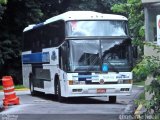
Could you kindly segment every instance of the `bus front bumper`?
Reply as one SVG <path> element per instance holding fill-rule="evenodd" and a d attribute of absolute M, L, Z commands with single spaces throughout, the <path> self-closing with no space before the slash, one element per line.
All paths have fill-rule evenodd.
<path fill-rule="evenodd" d="M 69 84 L 68 89 L 63 97 L 82 97 L 89 96 L 87 97 L 92 96 L 112 96 L 127 95 L 131 95 L 132 88 L 132 84 L 120 84 L 116 85 L 70 85 Z"/>

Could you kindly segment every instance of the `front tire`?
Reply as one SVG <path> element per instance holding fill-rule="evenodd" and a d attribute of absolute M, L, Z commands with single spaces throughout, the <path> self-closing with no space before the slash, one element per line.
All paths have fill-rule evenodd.
<path fill-rule="evenodd" d="M 61 90 L 60 81 L 58 79 L 55 83 L 55 94 L 57 97 L 59 102 L 64 102 L 64 99 L 61 95 Z"/>

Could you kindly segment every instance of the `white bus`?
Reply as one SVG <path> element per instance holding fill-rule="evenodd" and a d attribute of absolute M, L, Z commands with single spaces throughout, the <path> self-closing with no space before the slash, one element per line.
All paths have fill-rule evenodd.
<path fill-rule="evenodd" d="M 24 86 L 30 88 L 31 94 L 34 95 L 37 91 L 46 93 L 47 94 L 53 94 L 57 95 L 60 102 L 69 97 L 77 97 L 104 96 L 109 97 L 109 101 L 115 103 L 118 95 L 130 95 L 132 88 L 132 74 L 131 70 L 133 65 L 133 58 L 131 40 L 128 34 L 127 22 L 127 18 L 119 15 L 105 14 L 89 11 L 70 11 L 51 18 L 39 24 L 30 25 L 23 30 L 24 35 L 23 46 L 22 59 L 23 81 Z"/>

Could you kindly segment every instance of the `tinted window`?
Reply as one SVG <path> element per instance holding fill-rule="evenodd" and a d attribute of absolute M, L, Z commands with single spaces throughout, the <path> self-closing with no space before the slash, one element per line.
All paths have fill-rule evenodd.
<path fill-rule="evenodd" d="M 32 50 L 33 51 L 38 51 L 42 49 L 42 48 L 55 47 L 59 46 L 64 41 L 65 31 L 64 26 L 64 22 L 62 21 L 59 21 L 45 25 L 42 26 L 28 31 L 26 32 L 24 32 L 23 50 L 24 51 Z"/>
<path fill-rule="evenodd" d="M 126 21 L 111 20 L 107 21 L 99 21 L 95 20 L 97 21 L 68 21 L 67 24 L 67 36 L 72 36 L 70 37 L 75 36 L 127 36 L 128 32 L 127 34 L 127 25 Z"/>

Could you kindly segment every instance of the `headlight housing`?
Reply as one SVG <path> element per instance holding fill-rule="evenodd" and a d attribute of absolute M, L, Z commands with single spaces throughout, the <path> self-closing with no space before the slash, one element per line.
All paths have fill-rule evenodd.
<path fill-rule="evenodd" d="M 85 81 L 81 81 L 73 80 L 69 80 L 69 85 L 84 85 L 85 83 Z"/>
<path fill-rule="evenodd" d="M 117 83 L 122 84 L 132 84 L 132 80 L 125 80 L 121 79 L 117 81 L 119 82 Z"/>

